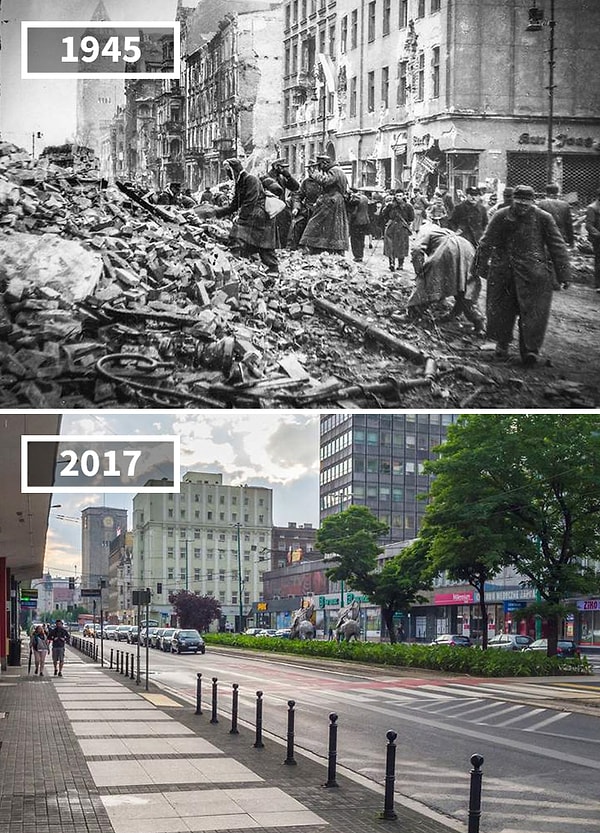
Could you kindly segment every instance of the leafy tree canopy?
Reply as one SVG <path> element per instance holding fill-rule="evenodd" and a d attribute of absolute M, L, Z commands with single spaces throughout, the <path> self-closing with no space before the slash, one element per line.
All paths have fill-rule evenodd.
<path fill-rule="evenodd" d="M 435 474 L 422 531 L 423 546 L 438 570 L 446 569 L 451 577 L 473 582 L 472 576 L 493 575 L 502 564 L 512 564 L 550 607 L 573 595 L 594 592 L 600 587 L 600 575 L 594 561 L 600 557 L 600 417 L 593 415 L 508 414 L 504 415 L 469 415 L 461 417 L 457 424 L 449 427 L 447 441 L 438 449 L 440 457 L 426 464 L 427 471 Z M 548 640 L 555 641 L 558 622 L 555 616 Z"/>
<path fill-rule="evenodd" d="M 181 590 L 177 592 L 169 594 L 169 602 L 173 605 L 181 628 L 194 628 L 202 632 L 207 630 L 212 622 L 221 617 L 221 609 L 219 603 L 211 596 L 202 596 L 196 593 Z"/>

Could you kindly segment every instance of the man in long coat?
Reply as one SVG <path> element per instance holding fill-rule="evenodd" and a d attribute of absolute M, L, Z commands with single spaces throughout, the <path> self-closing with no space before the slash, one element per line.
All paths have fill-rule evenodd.
<path fill-rule="evenodd" d="M 558 280 L 562 283 L 570 281 L 570 264 L 567 248 L 552 216 L 535 205 L 533 187 L 520 185 L 515 188 L 513 206 L 498 211 L 492 218 L 479 244 L 474 269 L 477 274 L 488 279 L 486 308 L 488 336 L 496 341 L 496 356 L 501 359 L 508 359 L 508 348 L 513 336 L 514 323 L 518 319 L 520 356 L 526 366 L 535 364 L 544 339 L 550 313 L 553 290 L 552 263 Z"/>
<path fill-rule="evenodd" d="M 328 155 L 317 155 L 316 159 L 319 169 L 315 176 L 316 181 L 322 185 L 323 193 L 317 200 L 313 214 L 308 222 L 300 242 L 300 246 L 306 246 L 311 253 L 326 251 L 332 253 L 344 253 L 348 247 L 348 222 L 346 210 L 345 198 L 348 188 L 348 182 L 345 174 L 341 167 L 329 159 Z"/>
<path fill-rule="evenodd" d="M 485 327 L 485 319 L 477 304 L 481 286 L 481 280 L 471 272 L 475 255 L 475 248 L 458 233 L 431 223 L 425 223 L 412 248 L 411 256 L 416 275 L 415 289 L 408 302 L 409 311 L 449 297 L 454 297 L 455 303 L 449 317 L 456 317 L 462 313 L 472 323 L 477 334 L 483 334 Z"/>
<path fill-rule="evenodd" d="M 466 190 L 466 197 L 464 201 L 456 205 L 449 219 L 449 227 L 459 232 L 476 248 L 486 227 L 488 222 L 488 216 L 486 210 L 479 200 L 479 189 L 469 186 Z"/>
<path fill-rule="evenodd" d="M 363 262 L 365 239 L 367 232 L 368 234 L 370 220 L 369 215 L 369 204 L 368 199 L 364 193 L 360 192 L 356 189 L 351 189 L 351 193 L 347 202 L 347 209 L 350 237 L 350 243 L 354 261 L 359 262 Z"/>
<path fill-rule="evenodd" d="M 409 251 L 409 239 L 414 219 L 414 209 L 407 201 L 403 191 L 395 191 L 391 201 L 384 206 L 381 212 L 381 220 L 384 225 L 383 255 L 388 257 L 390 271 L 395 271 L 395 265 L 397 260 L 399 270 L 403 269 L 404 261 Z"/>
<path fill-rule="evenodd" d="M 574 236 L 573 221 L 570 206 L 566 201 L 559 198 L 559 186 L 553 183 L 546 185 L 546 197 L 537 201 L 538 207 L 552 215 L 562 236 L 568 247 L 574 247 Z M 555 278 L 554 289 L 561 289 L 561 284 Z M 563 283 L 562 288 L 566 289 L 568 285 Z"/>
<path fill-rule="evenodd" d="M 595 291 L 600 294 L 600 187 L 597 191 L 596 200 L 587 206 L 586 211 L 585 227 L 594 252 Z"/>
<path fill-rule="evenodd" d="M 259 178 L 243 170 L 240 160 L 231 158 L 225 161 L 224 166 L 228 176 L 235 181 L 235 190 L 231 202 L 227 205 L 216 209 L 215 216 L 222 217 L 237 214 L 230 233 L 230 242 L 233 249 L 238 251 L 241 256 L 250 257 L 257 252 L 270 274 L 278 274 L 278 261 L 274 250 L 276 239 L 274 223 L 265 210 L 265 193 Z"/>

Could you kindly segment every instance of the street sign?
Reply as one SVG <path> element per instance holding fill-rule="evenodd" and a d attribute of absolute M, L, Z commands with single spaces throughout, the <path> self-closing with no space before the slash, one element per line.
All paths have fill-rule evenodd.
<path fill-rule="evenodd" d="M 93 588 L 91 589 L 81 589 L 80 594 L 83 597 L 101 597 L 101 590 Z"/>
<path fill-rule="evenodd" d="M 146 605 L 150 604 L 150 591 L 147 589 L 143 590 L 132 590 L 132 603 L 135 607 L 135 605 Z"/>
<path fill-rule="evenodd" d="M 22 610 L 25 609 L 36 609 L 38 604 L 37 599 L 35 600 L 21 600 L 20 606 Z"/>
<path fill-rule="evenodd" d="M 34 589 L 28 588 L 26 589 L 21 589 L 20 593 L 21 601 L 22 603 L 34 601 L 37 602 L 38 596 L 38 589 L 36 588 Z"/>

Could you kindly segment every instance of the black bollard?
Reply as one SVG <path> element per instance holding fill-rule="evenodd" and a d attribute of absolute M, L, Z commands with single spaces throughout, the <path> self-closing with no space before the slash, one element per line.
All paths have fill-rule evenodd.
<path fill-rule="evenodd" d="M 212 710 L 210 723 L 214 724 L 218 723 L 217 710 L 217 684 L 218 678 L 213 676 L 212 681 Z"/>
<path fill-rule="evenodd" d="M 235 683 L 231 685 L 233 690 L 232 697 L 232 702 L 231 725 L 230 734 L 239 734 L 237 726 L 238 715 L 239 685 Z"/>
<path fill-rule="evenodd" d="M 287 737 L 287 755 L 284 764 L 289 765 L 296 765 L 296 762 L 294 758 L 294 712 L 295 700 L 288 700 L 288 714 Z"/>
<path fill-rule="evenodd" d="M 131 657 L 130 672 L 130 679 L 134 680 L 134 672 L 135 656 L 133 653 Z"/>
<path fill-rule="evenodd" d="M 484 757 L 478 754 L 473 754 L 470 759 L 473 768 L 470 773 L 470 789 L 468 819 L 468 833 L 479 833 L 481 812 L 481 804 L 482 774 L 481 767 L 484 761 Z"/>
<path fill-rule="evenodd" d="M 263 703 L 262 699 L 263 695 L 263 691 L 257 691 L 256 694 L 257 699 L 256 706 L 256 714 L 255 739 L 254 748 L 265 748 L 262 739 L 262 725 Z"/>
<path fill-rule="evenodd" d="M 113 666 L 113 656 L 114 648 L 111 647 L 110 652 L 110 670 L 112 670 Z"/>
<path fill-rule="evenodd" d="M 202 674 L 197 672 L 196 700 L 196 707 L 195 714 L 200 715 L 202 714 L 201 703 L 201 691 L 202 681 L 201 683 Z"/>
<path fill-rule="evenodd" d="M 124 673 L 125 653 L 122 649 L 120 652 L 120 674 L 123 675 Z"/>
<path fill-rule="evenodd" d="M 330 722 L 329 731 L 328 766 L 328 773 L 327 782 L 323 785 L 326 787 L 337 787 L 339 786 L 336 780 L 337 746 L 337 725 L 338 715 L 334 713 L 330 713 L 329 718 Z"/>
<path fill-rule="evenodd" d="M 129 653 L 125 651 L 125 676 L 128 677 L 129 675 Z"/>
<path fill-rule="evenodd" d="M 395 772 L 395 758 L 396 748 L 395 741 L 397 737 L 397 733 L 390 729 L 386 734 L 388 741 L 386 756 L 385 789 L 384 804 L 384 809 L 381 818 L 387 820 L 393 820 L 398 817 L 394 810 L 394 794 Z"/>

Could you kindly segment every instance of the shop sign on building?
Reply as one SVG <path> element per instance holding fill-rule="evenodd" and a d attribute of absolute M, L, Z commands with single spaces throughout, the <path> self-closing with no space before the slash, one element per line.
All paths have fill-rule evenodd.
<path fill-rule="evenodd" d="M 577 600 L 577 609 L 587 611 L 600 611 L 600 599 L 592 599 L 588 600 Z"/>
<path fill-rule="evenodd" d="M 461 605 L 474 603 L 475 599 L 475 594 L 471 590 L 466 592 L 455 592 L 436 594 L 434 597 L 434 605 Z"/>
<path fill-rule="evenodd" d="M 323 594 L 318 596 L 318 608 L 323 609 L 331 607 L 340 607 L 340 594 Z M 361 603 L 368 603 L 369 601 L 368 596 L 352 591 L 344 593 L 344 606 L 352 604 L 355 601 Z"/>
<path fill-rule="evenodd" d="M 504 600 L 503 607 L 504 613 L 512 612 L 526 607 L 528 602 L 521 600 L 508 599 L 510 600 Z"/>

